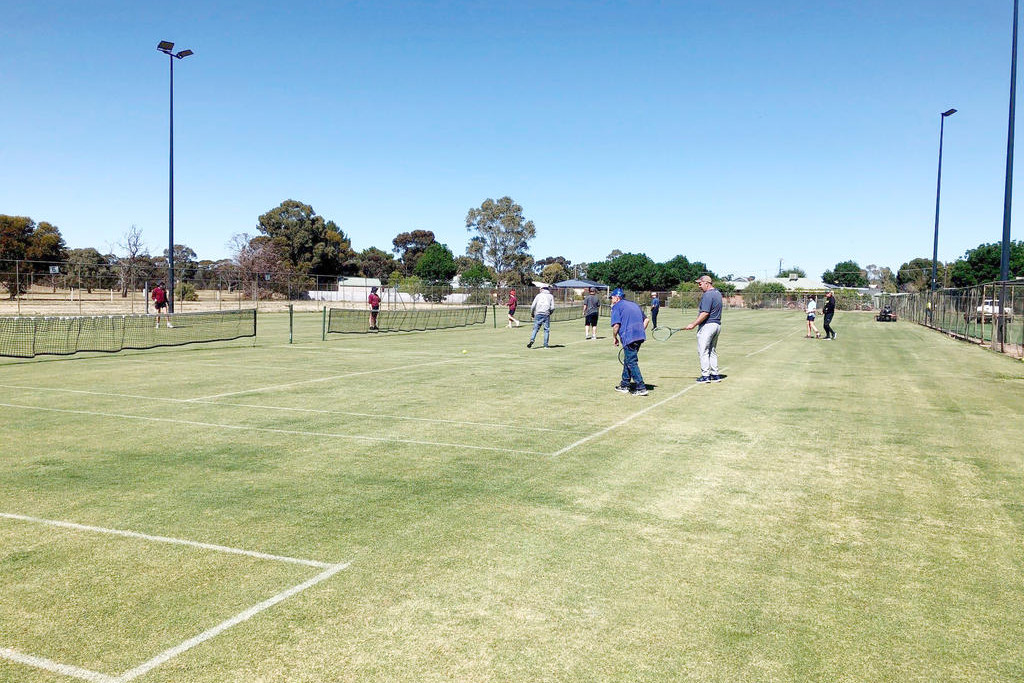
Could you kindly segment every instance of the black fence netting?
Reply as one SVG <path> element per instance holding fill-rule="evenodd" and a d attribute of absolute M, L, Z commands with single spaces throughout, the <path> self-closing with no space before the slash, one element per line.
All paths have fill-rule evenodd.
<path fill-rule="evenodd" d="M 486 321 L 488 306 L 458 306 L 449 308 L 389 309 L 379 311 L 376 317 L 376 326 L 371 328 L 370 310 L 364 309 L 328 308 L 326 332 L 342 334 L 352 333 L 421 331 L 443 329 L 482 324 Z"/>
<path fill-rule="evenodd" d="M 156 323 L 153 316 L 135 315 L 12 317 L 0 317 L 0 356 L 29 358 L 40 355 L 68 355 L 84 351 L 113 352 L 128 349 L 141 349 L 237 339 L 256 336 L 256 311 L 251 309 L 212 312 L 177 314 Z"/>

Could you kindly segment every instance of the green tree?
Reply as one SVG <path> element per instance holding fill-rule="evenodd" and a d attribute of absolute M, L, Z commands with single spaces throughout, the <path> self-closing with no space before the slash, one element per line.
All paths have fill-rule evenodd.
<path fill-rule="evenodd" d="M 58 228 L 47 222 L 35 223 L 30 217 L 0 215 L 0 261 L 10 261 L 0 266 L 0 281 L 5 285 L 11 299 L 26 291 L 32 275 L 38 273 L 49 273 L 49 266 L 58 264 L 66 260 L 67 253 L 63 238 Z M 56 278 L 50 282 L 56 287 Z"/>
<path fill-rule="evenodd" d="M 465 223 L 468 231 L 477 233 L 470 239 L 467 254 L 492 267 L 503 283 L 521 282 L 528 277 L 533 264 L 533 258 L 529 251 L 529 241 L 535 237 L 536 231 L 533 221 L 524 219 L 522 207 L 506 196 L 496 201 L 488 198 L 479 207 L 468 210 Z"/>
<path fill-rule="evenodd" d="M 546 267 L 553 264 L 559 264 L 565 272 L 570 272 L 572 266 L 571 261 L 561 256 L 556 256 L 554 257 L 548 257 L 535 261 L 533 265 L 534 272 L 539 275 L 541 275 Z"/>
<path fill-rule="evenodd" d="M 932 262 L 930 258 L 919 257 L 901 265 L 896 274 L 896 286 L 899 291 L 912 293 L 926 291 L 930 288 L 930 282 Z M 938 266 L 940 279 L 944 266 L 940 262 Z"/>
<path fill-rule="evenodd" d="M 713 279 L 717 279 L 713 272 L 702 262 L 696 261 L 691 263 L 684 255 L 677 255 L 672 259 L 663 264 L 666 275 L 664 286 L 669 289 L 680 283 L 693 282 L 699 277 L 704 274 L 710 274 Z"/>
<path fill-rule="evenodd" d="M 48 272 L 49 265 L 65 261 L 67 257 L 67 252 L 64 240 L 58 228 L 50 223 L 44 221 L 39 223 L 30 234 L 26 254 L 27 258 L 38 263 L 35 272 Z"/>
<path fill-rule="evenodd" d="M 570 279 L 571 275 L 562 263 L 558 262 L 553 262 L 544 267 L 540 273 L 540 279 L 544 282 L 551 283 L 551 284 L 565 280 Z"/>
<path fill-rule="evenodd" d="M 785 294 L 787 290 L 784 284 L 777 282 L 765 282 L 754 280 L 742 291 L 747 292 L 761 294 Z"/>
<path fill-rule="evenodd" d="M 461 284 L 467 287 L 478 288 L 489 282 L 493 282 L 494 276 L 488 267 L 481 263 L 474 261 L 473 264 L 461 272 L 459 274 Z"/>
<path fill-rule="evenodd" d="M 359 272 L 362 277 L 379 279 L 382 282 L 386 282 L 387 278 L 397 267 L 398 263 L 391 254 L 379 249 L 375 247 L 369 247 L 359 254 L 358 258 L 359 262 Z"/>
<path fill-rule="evenodd" d="M 791 266 L 780 270 L 776 276 L 778 278 L 787 278 L 793 275 L 800 278 L 806 278 L 806 272 L 798 266 Z"/>
<path fill-rule="evenodd" d="M 406 274 L 412 274 L 417 261 L 430 245 L 435 243 L 435 236 L 433 232 L 428 230 L 415 230 L 401 233 L 393 239 L 393 252 L 397 255 Z"/>
<path fill-rule="evenodd" d="M 197 288 L 202 289 L 216 289 L 218 285 L 217 268 L 218 262 L 208 259 L 204 259 L 197 262 L 195 280 Z"/>
<path fill-rule="evenodd" d="M 439 285 L 448 284 L 458 271 L 452 252 L 444 244 L 433 242 L 418 259 L 414 270 L 414 274 L 429 285 Z"/>
<path fill-rule="evenodd" d="M 644 254 L 637 254 L 627 253 L 616 257 L 613 261 L 591 263 L 588 268 L 588 272 L 602 282 L 612 287 L 621 287 L 632 291 L 661 290 L 666 279 L 666 271 Z"/>
<path fill-rule="evenodd" d="M 279 253 L 294 271 L 304 274 L 321 275 L 354 274 L 358 268 L 350 240 L 333 221 L 326 220 L 315 212 L 311 206 L 289 199 L 258 218 L 258 230 L 275 242 Z"/>
<path fill-rule="evenodd" d="M 778 301 L 786 295 L 787 289 L 781 282 L 768 282 L 753 280 L 747 286 L 741 293 L 746 306 L 753 308 L 759 308 L 778 305 Z"/>
<path fill-rule="evenodd" d="M 176 282 L 185 281 L 193 281 L 196 277 L 199 265 L 196 253 L 189 247 L 179 244 L 174 244 L 174 272 Z M 169 280 L 168 268 L 167 249 L 163 249 L 162 255 L 151 257 L 152 266 L 151 271 L 154 277 L 165 280 Z"/>
<path fill-rule="evenodd" d="M 82 249 L 73 249 L 68 252 L 69 284 L 75 287 L 83 287 L 90 293 L 95 289 L 101 289 L 112 288 L 116 283 L 110 270 L 107 266 L 107 258 L 94 248 L 84 248 Z"/>
<path fill-rule="evenodd" d="M 31 218 L 18 216 L 0 215 L 0 264 L 0 277 L 9 294 L 9 298 L 13 299 L 26 290 L 27 281 L 20 277 L 21 269 L 27 267 L 16 263 L 27 258 L 30 237 L 35 227 L 35 223 Z"/>
<path fill-rule="evenodd" d="M 987 243 L 967 251 L 963 257 L 952 264 L 950 268 L 950 281 L 954 287 L 966 287 L 986 282 L 999 281 L 1001 266 L 1001 243 Z M 1009 271 L 1009 278 L 1013 279 L 1020 276 L 1024 276 L 1024 242 L 1016 241 L 1011 241 L 1010 246 Z"/>
<path fill-rule="evenodd" d="M 856 262 L 851 260 L 839 263 L 837 263 L 834 269 L 826 271 L 822 274 L 822 279 L 825 283 L 854 288 L 859 287 L 867 287 L 868 281 L 864 272 Z"/>

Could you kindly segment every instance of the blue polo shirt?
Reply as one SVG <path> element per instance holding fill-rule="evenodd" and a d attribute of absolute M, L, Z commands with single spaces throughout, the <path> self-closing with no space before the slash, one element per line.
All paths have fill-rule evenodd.
<path fill-rule="evenodd" d="M 721 324 L 722 318 L 721 319 L 722 312 L 723 300 L 721 292 L 713 288 L 703 293 L 699 306 L 699 312 L 708 312 L 710 316 L 703 322 L 708 323 L 716 323 Z"/>
<path fill-rule="evenodd" d="M 619 333 L 620 342 L 625 345 L 638 341 L 646 340 L 646 335 L 643 324 L 645 317 L 641 309 L 636 303 L 623 299 L 612 306 L 611 312 L 610 323 L 613 327 L 620 324 Z"/>

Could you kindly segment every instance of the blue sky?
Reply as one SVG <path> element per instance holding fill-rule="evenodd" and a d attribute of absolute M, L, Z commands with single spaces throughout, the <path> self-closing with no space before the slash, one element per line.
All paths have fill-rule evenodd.
<path fill-rule="evenodd" d="M 945 126 L 939 259 L 948 262 L 981 243 L 1001 241 L 1013 1 L 889 0 L 609 2 L 200 2 L 0 0 L 0 88 L 0 211 L 57 224 L 69 247 L 115 248 L 132 224 L 139 227 L 152 254 L 167 247 L 168 58 L 154 49 L 165 38 L 196 54 L 175 64 L 175 239 L 208 259 L 228 257 L 233 234 L 256 234 L 257 217 L 286 199 L 299 199 L 340 225 L 357 250 L 372 246 L 388 250 L 396 233 L 427 228 L 459 255 L 466 250 L 466 212 L 489 197 L 512 196 L 536 224 L 535 258 L 562 255 L 574 262 L 603 260 L 614 248 L 664 261 L 680 253 L 722 274 L 773 276 L 779 265 L 803 267 L 812 277 L 846 259 L 895 268 L 914 257 L 931 257 L 940 112 L 955 107 Z"/>

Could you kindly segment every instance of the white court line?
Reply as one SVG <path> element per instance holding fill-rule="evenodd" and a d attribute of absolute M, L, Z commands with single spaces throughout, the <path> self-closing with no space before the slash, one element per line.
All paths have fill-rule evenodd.
<path fill-rule="evenodd" d="M 377 419 L 386 419 L 416 421 L 469 426 L 495 427 L 518 430 L 563 433 L 569 433 L 582 431 L 577 429 L 561 429 L 526 426 L 504 423 L 492 423 L 406 416 L 385 414 L 288 407 L 241 403 L 232 403 L 191 399 L 181 399 L 158 396 L 150 396 L 61 388 L 30 386 L 0 384 L 0 388 L 61 393 L 81 394 L 117 398 L 123 398 L 176 403 L 188 403 L 259 409 L 271 411 L 302 412 L 316 414 L 339 415 L 358 417 L 371 417 Z"/>
<path fill-rule="evenodd" d="M 443 364 L 455 362 L 461 359 L 454 358 L 445 360 L 414 364 L 395 368 L 382 368 L 325 377 L 321 377 L 258 388 L 235 391 L 183 400 L 187 402 L 195 402 L 249 393 L 257 393 L 305 384 L 315 383 L 385 372 L 398 372 L 413 368 Z"/>
<path fill-rule="evenodd" d="M 534 451 L 510 449 L 501 447 L 469 445 L 465 444 L 370 436 L 300 430 L 295 430 L 181 420 L 177 419 L 91 411 L 63 409 L 5 403 L 0 403 L 0 407 L 16 408 L 28 410 L 128 419 L 222 429 L 310 436 L 330 437 L 334 438 L 378 442 L 402 443 L 415 445 L 440 446 L 472 450 L 495 451 L 505 453 L 514 453 L 530 455 L 545 455 L 545 453 Z"/>
<path fill-rule="evenodd" d="M 169 649 L 146 662 L 124 673 L 116 679 L 119 683 L 130 681 L 192 648 L 216 636 L 222 632 L 253 617 L 257 614 L 329 578 L 338 572 L 347 568 L 351 563 L 347 562 L 343 564 L 333 565 L 323 572 L 303 583 L 286 590 L 244 611 L 233 617 L 174 647 Z"/>
<path fill-rule="evenodd" d="M 85 525 L 75 523 L 0 512 L 0 518 L 16 520 L 82 531 L 88 531 L 139 539 L 155 542 L 188 546 L 225 553 L 241 555 L 268 560 L 305 565 L 318 568 L 325 568 L 335 566 L 330 563 L 276 555 L 219 545 L 168 537 L 151 535 L 138 532 Z"/>
<path fill-rule="evenodd" d="M 117 676 L 113 676 L 35 656 L 25 654 L 9 648 L 0 648 L 0 657 L 36 668 L 96 683 L 126 683 L 234 626 L 248 620 L 257 614 L 319 583 L 350 566 L 351 562 L 335 564 L 268 554 L 217 545 L 122 530 L 104 528 L 1 512 L 0 517 L 78 530 L 90 531 L 187 546 L 277 561 L 301 564 L 325 569 L 325 571 L 302 583 L 287 589 L 223 622 L 161 653 L 147 661 Z"/>
<path fill-rule="evenodd" d="M 792 332 L 760 349 L 747 354 L 744 357 L 748 358 L 752 356 L 762 352 L 770 348 L 783 341 L 790 336 L 792 336 Z"/>
<path fill-rule="evenodd" d="M 649 411 L 674 399 L 699 385 L 695 384 L 681 390 L 669 397 L 651 405 L 598 432 L 583 438 L 551 454 L 553 457 L 561 455 L 584 443 L 599 437 L 627 423 Z M 783 341 L 792 334 L 788 334 L 783 337 L 754 352 L 748 354 L 744 357 L 749 357 L 758 353 L 762 352 Z"/>
<path fill-rule="evenodd" d="M 552 457 L 559 456 L 587 442 L 600 437 L 619 427 L 624 425 L 636 418 L 676 398 L 700 385 L 695 383 L 656 403 L 652 404 L 612 425 L 579 440 L 551 454 Z"/>
<path fill-rule="evenodd" d="M 0 648 L 0 657 L 25 665 L 39 669 L 95 683 L 121 683 L 119 678 L 82 668 L 57 662 L 44 658 L 32 655 L 28 655 L 8 648 Z"/>

